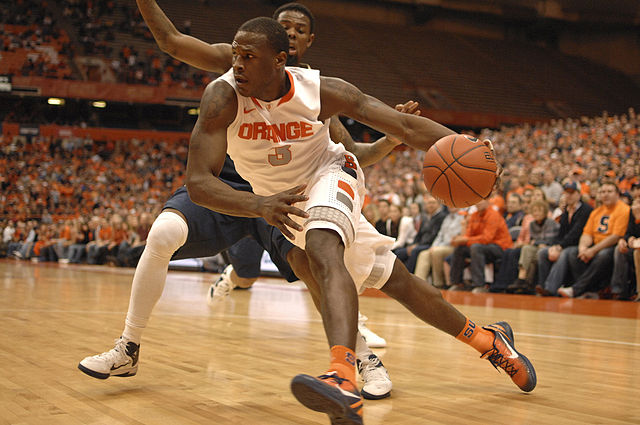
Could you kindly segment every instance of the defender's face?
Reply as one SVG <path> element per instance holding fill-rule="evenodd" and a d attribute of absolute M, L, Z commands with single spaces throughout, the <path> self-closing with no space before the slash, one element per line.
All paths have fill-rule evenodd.
<path fill-rule="evenodd" d="M 298 11 L 292 10 L 285 10 L 279 14 L 277 20 L 285 29 L 289 38 L 289 47 L 287 65 L 292 66 L 298 66 L 300 60 L 306 51 L 312 44 L 315 35 L 310 32 L 310 20 L 306 15 Z"/>
<path fill-rule="evenodd" d="M 239 93 L 243 96 L 260 98 L 260 95 L 276 80 L 278 67 L 276 57 L 276 53 L 270 46 L 265 35 L 251 32 L 240 31 L 236 35 L 232 43 L 232 65 L 235 79 Z"/>

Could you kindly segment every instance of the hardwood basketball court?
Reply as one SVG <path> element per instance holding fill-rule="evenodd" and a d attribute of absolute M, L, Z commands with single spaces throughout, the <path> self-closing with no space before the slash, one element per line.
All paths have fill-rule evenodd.
<path fill-rule="evenodd" d="M 135 377 L 98 380 L 81 373 L 76 366 L 83 357 L 111 349 L 124 324 L 133 270 L 104 267 L 41 264 L 4 260 L 0 262 L 0 327 L 2 334 L 0 385 L 0 424 L 284 424 L 328 424 L 327 416 L 303 408 L 289 392 L 289 382 L 296 373 L 320 374 L 328 364 L 328 349 L 321 322 L 304 287 L 277 279 L 262 279 L 249 291 L 234 291 L 230 298 L 210 308 L 204 295 L 216 274 L 188 272 L 170 272 L 164 294 L 156 308 L 141 342 L 140 369 Z M 365 402 L 365 424 L 640 424 L 640 303 L 564 299 L 494 294 L 446 293 L 446 297 L 480 325 L 505 319 L 514 327 L 516 347 L 530 358 L 538 373 L 538 386 L 531 394 L 522 393 L 504 373 L 499 373 L 471 348 L 417 320 L 395 301 L 384 297 L 360 296 L 361 311 L 369 317 L 368 326 L 387 339 L 389 347 L 377 351 L 389 370 L 394 386 L 391 398 Z"/>

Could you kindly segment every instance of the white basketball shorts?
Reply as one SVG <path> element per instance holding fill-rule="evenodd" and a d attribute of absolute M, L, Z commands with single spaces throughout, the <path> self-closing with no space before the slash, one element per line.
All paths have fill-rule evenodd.
<path fill-rule="evenodd" d="M 381 288 L 390 276 L 396 257 L 391 251 L 394 239 L 380 234 L 364 217 L 361 213 L 365 192 L 363 173 L 354 156 L 346 151 L 316 173 L 308 184 L 306 192 L 310 199 L 303 204 L 295 205 L 309 213 L 310 217 L 306 219 L 293 218 L 304 226 L 302 232 L 293 231 L 295 238 L 292 242 L 304 250 L 306 232 L 311 229 L 332 229 L 340 235 L 345 246 L 345 265 L 360 292 L 365 288 Z"/>

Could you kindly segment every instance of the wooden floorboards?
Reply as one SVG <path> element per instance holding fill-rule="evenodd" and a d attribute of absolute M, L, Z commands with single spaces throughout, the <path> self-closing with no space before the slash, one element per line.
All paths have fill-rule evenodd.
<path fill-rule="evenodd" d="M 288 284 L 278 279 L 261 279 L 251 291 L 234 291 L 229 299 L 213 308 L 207 305 L 204 294 L 215 274 L 171 271 L 162 297 L 143 337 L 138 376 L 97 380 L 78 371 L 77 363 L 85 356 L 109 350 L 123 328 L 133 270 L 104 267 L 44 265 L 5 260 L 0 262 L 0 362 L 0 424 L 328 424 L 327 418 L 300 405 L 289 392 L 289 382 L 296 373 L 320 374 L 328 364 L 328 352 L 320 318 L 302 286 Z M 386 338 L 390 346 L 377 352 L 389 370 L 395 386 L 390 399 L 365 402 L 365 424 L 640 424 L 640 327 L 638 303 L 582 300 L 567 300 L 493 294 L 445 294 L 450 301 L 480 324 L 506 319 L 514 328 L 517 348 L 531 359 L 538 373 L 538 387 L 530 394 L 521 393 L 504 373 L 498 373 L 472 349 L 417 320 L 394 301 L 384 297 L 361 296 L 361 311 L 369 317 L 368 326 Z"/>

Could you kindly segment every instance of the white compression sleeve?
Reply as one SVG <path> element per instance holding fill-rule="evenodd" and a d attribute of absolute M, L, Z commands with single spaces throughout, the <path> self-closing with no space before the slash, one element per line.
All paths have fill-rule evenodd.
<path fill-rule="evenodd" d="M 164 211 L 160 214 L 153 223 L 146 241 L 146 246 L 136 268 L 133 280 L 130 301 L 124 329 L 122 336 L 138 344 L 140 343 L 141 336 L 155 305 L 162 295 L 167 275 L 169 262 L 174 252 L 186 243 L 188 232 L 187 223 L 176 213 Z"/>

